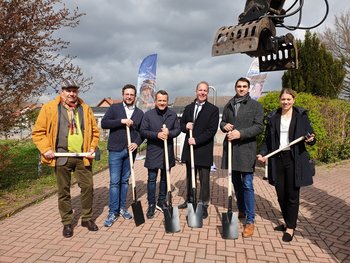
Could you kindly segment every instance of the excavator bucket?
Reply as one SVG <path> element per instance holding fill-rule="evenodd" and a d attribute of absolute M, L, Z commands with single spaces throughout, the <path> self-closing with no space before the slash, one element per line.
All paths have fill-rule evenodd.
<path fill-rule="evenodd" d="M 259 68 L 260 72 L 275 71 L 281 70 L 298 69 L 298 55 L 297 57 L 298 52 L 296 43 L 292 34 L 289 33 L 284 37 L 284 41 L 280 41 L 278 44 L 277 52 L 275 51 L 265 55 L 259 56 Z"/>
<path fill-rule="evenodd" d="M 234 26 L 226 26 L 222 27 L 216 32 L 212 49 L 212 56 L 218 56 L 239 53 L 244 53 L 252 57 L 259 57 L 259 62 L 260 72 L 282 70 L 297 68 L 297 55 L 295 42 L 292 34 L 287 34 L 286 36 L 276 37 L 276 30 L 275 25 L 272 19 L 268 17 L 264 17 L 259 20 L 252 21 Z"/>
<path fill-rule="evenodd" d="M 251 56 L 257 56 L 261 55 L 265 53 L 263 49 L 261 51 L 262 45 L 260 40 L 263 34 L 265 37 L 271 36 L 275 36 L 276 32 L 275 26 L 269 18 L 266 17 L 259 20 L 251 22 L 235 25 L 237 26 L 223 26 L 216 32 L 212 49 L 212 56 L 217 56 L 238 53 L 246 53 Z"/>

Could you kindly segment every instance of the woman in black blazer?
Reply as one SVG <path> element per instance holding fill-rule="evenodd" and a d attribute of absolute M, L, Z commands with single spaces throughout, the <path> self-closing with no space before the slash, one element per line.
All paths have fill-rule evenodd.
<path fill-rule="evenodd" d="M 299 208 L 300 187 L 313 184 L 313 178 L 314 172 L 309 161 L 309 155 L 304 144 L 314 145 L 316 141 L 315 136 L 305 109 L 294 106 L 296 93 L 291 89 L 283 89 L 279 97 L 281 107 L 267 116 L 265 137 L 260 152 L 256 157 L 260 162 L 265 163 L 266 161 L 265 155 L 287 145 L 294 140 L 302 136 L 306 136 L 304 140 L 292 146 L 269 158 L 268 177 L 269 183 L 275 186 L 276 191 L 283 218 L 285 223 L 274 228 L 277 231 L 284 231 L 282 239 L 285 243 L 292 241 L 297 223 L 297 219 Z"/>

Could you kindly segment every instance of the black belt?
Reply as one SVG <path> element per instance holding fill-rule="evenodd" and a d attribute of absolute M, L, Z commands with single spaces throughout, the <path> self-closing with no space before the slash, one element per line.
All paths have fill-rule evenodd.
<path fill-rule="evenodd" d="M 290 156 L 291 152 L 291 150 L 284 150 L 278 153 L 280 154 L 276 155 L 279 157 Z"/>

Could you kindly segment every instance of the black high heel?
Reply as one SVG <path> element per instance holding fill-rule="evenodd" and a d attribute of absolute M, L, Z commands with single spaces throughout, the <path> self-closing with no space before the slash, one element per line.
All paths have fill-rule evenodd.
<path fill-rule="evenodd" d="M 291 242 L 293 240 L 294 234 L 294 230 L 292 235 L 286 232 L 285 231 L 282 237 L 282 241 L 287 242 Z"/>

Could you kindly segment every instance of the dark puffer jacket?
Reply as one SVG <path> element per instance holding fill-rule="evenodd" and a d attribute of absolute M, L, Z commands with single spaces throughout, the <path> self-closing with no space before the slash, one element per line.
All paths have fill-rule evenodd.
<path fill-rule="evenodd" d="M 161 130 L 164 123 L 169 130 L 169 134 L 167 142 L 169 157 L 169 163 L 170 167 L 176 166 L 175 165 L 174 146 L 173 139 L 180 134 L 180 125 L 176 113 L 168 108 L 164 114 L 162 114 L 155 108 L 145 113 L 142 122 L 140 132 L 142 137 L 147 139 L 147 147 L 146 158 L 144 166 L 149 169 L 165 169 L 164 141 L 160 139 L 158 139 L 157 135 Z"/>

